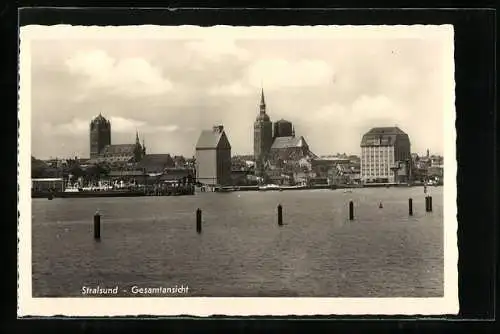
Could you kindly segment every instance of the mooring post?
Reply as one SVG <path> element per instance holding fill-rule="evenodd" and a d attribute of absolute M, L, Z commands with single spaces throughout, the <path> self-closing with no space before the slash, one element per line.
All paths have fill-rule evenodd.
<path fill-rule="evenodd" d="M 100 228 L 101 216 L 99 212 L 97 211 L 94 216 L 94 239 L 96 240 L 100 240 Z"/>
<path fill-rule="evenodd" d="M 432 212 L 433 211 L 432 206 L 432 196 L 429 196 L 429 212 Z"/>
<path fill-rule="evenodd" d="M 429 205 L 428 196 L 425 196 L 425 211 L 428 212 L 429 212 Z"/>
<path fill-rule="evenodd" d="M 202 229 L 202 213 L 201 209 L 198 208 L 196 211 L 196 229 L 198 233 L 201 233 Z"/>
<path fill-rule="evenodd" d="M 354 220 L 354 205 L 352 199 L 349 203 L 349 220 Z"/>
<path fill-rule="evenodd" d="M 278 225 L 281 226 L 283 225 L 282 208 L 282 206 L 280 203 L 277 208 L 278 220 Z"/>
<path fill-rule="evenodd" d="M 409 198 L 408 201 L 409 216 L 412 216 L 413 214 L 413 203 L 412 198 Z"/>

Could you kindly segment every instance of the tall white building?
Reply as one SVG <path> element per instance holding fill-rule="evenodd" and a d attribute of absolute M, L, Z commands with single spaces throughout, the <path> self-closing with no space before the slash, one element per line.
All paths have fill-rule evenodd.
<path fill-rule="evenodd" d="M 373 182 L 382 183 L 407 182 L 410 175 L 411 150 L 411 146 L 409 138 L 407 134 L 397 127 L 378 127 L 372 129 L 363 136 L 361 143 L 361 177 L 362 181 L 368 183 Z"/>

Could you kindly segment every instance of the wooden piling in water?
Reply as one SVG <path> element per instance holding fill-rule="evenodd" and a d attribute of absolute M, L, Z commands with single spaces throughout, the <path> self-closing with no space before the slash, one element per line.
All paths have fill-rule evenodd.
<path fill-rule="evenodd" d="M 283 225 L 282 208 L 282 206 L 280 203 L 277 208 L 278 221 L 278 225 L 281 226 Z"/>
<path fill-rule="evenodd" d="M 353 201 L 350 201 L 349 204 L 349 220 L 354 220 L 354 206 Z"/>
<path fill-rule="evenodd" d="M 429 196 L 429 212 L 432 212 L 433 211 L 432 204 L 432 196 Z"/>
<path fill-rule="evenodd" d="M 202 229 L 202 213 L 201 209 L 198 208 L 196 211 L 196 227 L 197 233 L 201 233 Z"/>
<path fill-rule="evenodd" d="M 94 239 L 96 240 L 100 240 L 100 235 L 101 223 L 100 225 L 101 220 L 101 216 L 97 211 L 94 216 Z"/>
<path fill-rule="evenodd" d="M 409 198 L 408 201 L 409 216 L 413 216 L 413 203 L 412 198 Z"/>

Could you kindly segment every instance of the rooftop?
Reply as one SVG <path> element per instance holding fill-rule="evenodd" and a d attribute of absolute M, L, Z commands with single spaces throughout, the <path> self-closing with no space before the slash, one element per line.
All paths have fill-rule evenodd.
<path fill-rule="evenodd" d="M 144 168 L 148 172 L 159 172 L 163 171 L 166 167 L 171 167 L 174 165 L 174 161 L 170 155 L 171 154 L 146 154 L 141 160 L 138 164 L 137 168 Z"/>
<path fill-rule="evenodd" d="M 376 127 L 374 128 L 373 128 L 365 134 L 375 135 L 373 134 L 385 134 L 392 135 L 399 134 L 403 135 L 407 134 L 398 127 Z"/>
<path fill-rule="evenodd" d="M 108 145 L 104 147 L 102 154 L 112 154 L 110 155 L 117 154 L 128 154 L 133 155 L 136 148 L 136 144 L 115 144 L 113 145 Z"/>
<path fill-rule="evenodd" d="M 361 142 L 361 146 L 380 146 L 378 145 L 387 146 L 391 146 L 395 144 L 399 140 L 409 141 L 408 135 L 398 127 L 375 127 L 368 131 L 367 133 L 363 135 Z"/>
<path fill-rule="evenodd" d="M 196 149 L 213 149 L 217 148 L 221 145 L 225 145 L 229 148 L 231 148 L 226 136 L 222 125 L 213 126 L 212 130 L 203 130 L 201 133 L 196 145 Z"/>
<path fill-rule="evenodd" d="M 282 149 L 296 147 L 308 147 L 308 145 L 305 141 L 305 139 L 301 136 L 297 137 L 289 136 L 287 137 L 279 137 L 275 138 L 271 147 L 271 149 Z"/>
<path fill-rule="evenodd" d="M 103 117 L 101 113 L 99 115 L 95 117 L 92 121 L 92 123 L 109 123 L 107 124 L 111 123 L 104 117 Z"/>

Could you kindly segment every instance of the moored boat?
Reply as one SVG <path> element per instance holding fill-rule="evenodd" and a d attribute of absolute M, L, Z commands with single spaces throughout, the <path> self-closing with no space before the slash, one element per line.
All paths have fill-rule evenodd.
<path fill-rule="evenodd" d="M 307 186 L 303 185 L 288 186 L 286 185 L 284 186 L 280 186 L 280 190 L 296 190 L 307 189 Z"/>
<path fill-rule="evenodd" d="M 219 188 L 215 188 L 215 192 L 224 192 L 222 193 L 232 192 L 236 190 L 234 187 L 217 187 Z"/>
<path fill-rule="evenodd" d="M 280 190 L 280 186 L 275 184 L 265 184 L 267 185 L 259 186 L 259 190 L 262 191 L 268 191 L 272 190 L 276 191 Z"/>

